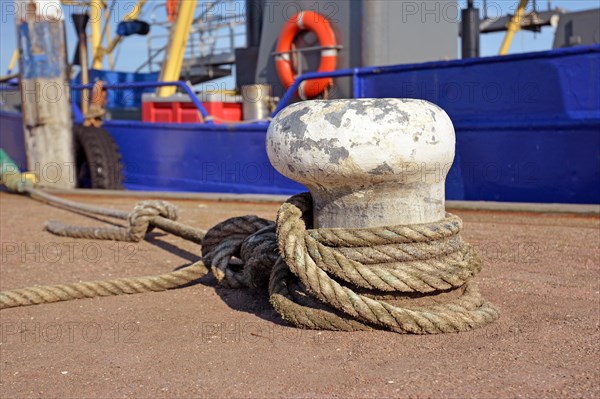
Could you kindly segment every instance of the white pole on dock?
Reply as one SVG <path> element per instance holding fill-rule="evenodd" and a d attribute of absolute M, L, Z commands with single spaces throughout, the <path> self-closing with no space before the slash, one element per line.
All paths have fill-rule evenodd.
<path fill-rule="evenodd" d="M 19 65 L 24 133 L 28 164 L 28 168 L 36 173 L 40 185 L 55 188 L 74 188 L 76 184 L 76 173 L 72 124 L 70 92 L 68 83 L 64 20 L 60 0 L 15 0 L 16 16 L 15 14 L 20 61 Z"/>

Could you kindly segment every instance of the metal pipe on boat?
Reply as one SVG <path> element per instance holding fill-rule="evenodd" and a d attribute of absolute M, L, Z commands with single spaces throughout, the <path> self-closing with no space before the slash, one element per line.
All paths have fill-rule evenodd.
<path fill-rule="evenodd" d="M 78 59 L 80 67 L 81 79 L 81 84 L 85 86 L 89 83 L 88 56 L 87 58 L 88 53 L 86 29 L 89 18 L 88 14 L 72 14 L 72 18 L 78 38 Z M 81 110 L 84 117 L 88 114 L 89 104 L 89 89 L 83 89 L 81 95 Z"/>
<path fill-rule="evenodd" d="M 473 6 L 473 0 L 469 0 L 467 8 L 461 10 L 461 50 L 462 58 L 476 58 L 480 56 L 480 22 L 479 9 Z"/>
<path fill-rule="evenodd" d="M 247 40 L 246 47 L 258 47 L 260 44 L 263 20 L 264 0 L 246 0 L 245 4 L 246 12 L 246 34 Z"/>
<path fill-rule="evenodd" d="M 271 85 L 267 84 L 254 84 L 252 85 L 248 85 L 242 86 L 242 103 L 243 119 L 247 121 L 265 120 L 270 117 L 270 105 L 272 101 L 271 92 Z"/>

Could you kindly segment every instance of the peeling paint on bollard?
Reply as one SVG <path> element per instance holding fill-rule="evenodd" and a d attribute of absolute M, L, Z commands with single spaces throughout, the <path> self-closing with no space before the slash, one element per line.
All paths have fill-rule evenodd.
<path fill-rule="evenodd" d="M 445 180 L 454 158 L 455 146 L 454 128 L 448 115 L 439 107 L 426 101 L 411 99 L 353 99 L 351 100 L 307 101 L 294 104 L 281 111 L 270 125 L 267 135 L 267 151 L 272 164 L 282 174 L 307 186 L 313 195 L 315 211 L 315 228 L 328 227 L 357 228 L 434 222 L 444 218 Z"/>

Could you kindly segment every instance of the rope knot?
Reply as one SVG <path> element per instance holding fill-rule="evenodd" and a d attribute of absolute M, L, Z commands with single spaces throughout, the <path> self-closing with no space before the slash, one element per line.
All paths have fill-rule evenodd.
<path fill-rule="evenodd" d="M 160 216 L 172 220 L 177 220 L 178 216 L 178 208 L 169 202 L 158 200 L 149 200 L 138 202 L 128 216 L 128 221 L 129 225 L 128 232 L 129 241 L 138 242 L 142 240 L 148 232 L 152 231 L 153 227 L 150 224 L 151 220 L 158 216 Z"/>
<path fill-rule="evenodd" d="M 56 235 L 68 237 L 122 241 L 137 242 L 143 240 L 146 234 L 153 229 L 151 222 L 155 217 L 160 216 L 168 219 L 174 221 L 178 218 L 178 210 L 176 206 L 168 202 L 159 200 L 139 201 L 127 217 L 128 223 L 128 227 L 98 227 L 76 226 L 69 225 L 56 221 L 50 221 L 45 224 L 44 228 L 48 231 Z"/>

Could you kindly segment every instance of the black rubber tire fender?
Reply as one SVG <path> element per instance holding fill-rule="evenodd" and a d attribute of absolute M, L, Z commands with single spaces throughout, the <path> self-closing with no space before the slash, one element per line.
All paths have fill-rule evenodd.
<path fill-rule="evenodd" d="M 79 125 L 74 127 L 75 150 L 77 167 L 78 187 L 98 189 L 112 189 L 114 190 L 123 189 L 123 166 L 121 162 L 121 155 L 118 147 L 111 135 L 105 129 L 96 127 L 87 127 Z"/>

